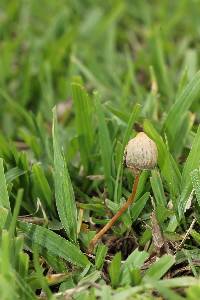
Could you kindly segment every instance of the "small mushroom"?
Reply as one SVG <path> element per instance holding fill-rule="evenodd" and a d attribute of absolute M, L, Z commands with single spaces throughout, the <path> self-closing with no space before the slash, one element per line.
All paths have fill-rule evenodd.
<path fill-rule="evenodd" d="M 135 138 L 131 139 L 128 143 L 125 149 L 124 158 L 124 162 L 126 167 L 134 171 L 135 172 L 137 172 L 141 170 L 149 170 L 155 168 L 155 167 L 157 163 L 158 152 L 157 151 L 157 147 L 153 140 L 152 140 L 143 132 L 141 132 L 137 134 Z"/>
<path fill-rule="evenodd" d="M 152 140 L 143 132 L 139 132 L 137 136 L 129 141 L 125 149 L 124 156 L 124 160 L 125 166 L 132 170 L 135 175 L 135 177 L 133 185 L 132 192 L 128 199 L 115 215 L 110 220 L 93 238 L 90 242 L 89 247 L 89 252 L 92 252 L 96 243 L 113 225 L 120 217 L 132 204 L 135 198 L 139 181 L 141 170 L 148 170 L 152 169 L 156 166 L 157 162 L 157 155 L 158 157 L 157 147 L 153 140 Z"/>

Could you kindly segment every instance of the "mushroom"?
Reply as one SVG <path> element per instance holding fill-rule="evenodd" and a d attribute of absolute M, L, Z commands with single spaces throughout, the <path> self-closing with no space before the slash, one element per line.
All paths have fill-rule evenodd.
<path fill-rule="evenodd" d="M 129 141 L 125 149 L 124 158 L 124 165 L 128 168 L 132 170 L 137 173 L 141 170 L 148 170 L 152 169 L 156 166 L 157 162 L 157 155 L 158 157 L 157 147 L 154 141 L 149 138 L 144 132 L 139 132 L 137 136 Z"/>
<path fill-rule="evenodd" d="M 136 194 L 140 176 L 141 170 L 150 170 L 156 167 L 158 154 L 157 147 L 154 141 L 149 138 L 144 132 L 141 132 L 136 135 L 136 137 L 130 140 L 127 145 L 125 149 L 124 156 L 124 165 L 132 171 L 135 176 L 133 185 L 132 192 L 128 199 L 116 214 L 112 218 L 94 237 L 91 241 L 89 245 L 89 252 L 92 252 L 96 243 L 112 226 L 119 218 L 130 206 L 133 202 Z"/>

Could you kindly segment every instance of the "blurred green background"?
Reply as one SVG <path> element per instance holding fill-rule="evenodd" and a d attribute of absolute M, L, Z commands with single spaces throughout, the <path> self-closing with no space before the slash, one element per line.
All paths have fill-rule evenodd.
<path fill-rule="evenodd" d="M 55 103 L 69 99 L 71 95 L 71 82 L 76 75 L 81 75 L 88 90 L 98 89 L 106 101 L 111 101 L 127 113 L 134 102 L 146 103 L 145 111 L 152 115 L 154 108 L 149 108 L 146 102 L 147 94 L 150 88 L 151 65 L 159 84 L 159 108 L 161 112 L 174 102 L 178 83 L 187 66 L 187 75 L 190 80 L 199 67 L 199 48 L 200 22 L 199 13 L 200 1 L 196 0 L 168 1 L 142 1 L 138 0 L 132 1 L 85 1 L 21 0 L 1 0 L 0 5 L 0 87 L 19 103 L 28 109 L 36 112 L 40 111 L 46 119 L 51 119 L 51 109 Z M 11 125 L 3 100 L 1 98 L 1 122 L 8 133 L 12 134 L 14 130 Z"/>

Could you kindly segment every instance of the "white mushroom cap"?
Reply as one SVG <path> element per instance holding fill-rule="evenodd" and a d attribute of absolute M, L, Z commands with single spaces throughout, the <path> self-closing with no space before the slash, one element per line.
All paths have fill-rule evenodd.
<path fill-rule="evenodd" d="M 156 166 L 158 154 L 157 147 L 154 141 L 149 138 L 144 132 L 141 132 L 137 134 L 135 138 L 131 139 L 128 143 L 125 150 L 125 163 L 128 168 L 135 170 L 143 170 L 148 169 L 146 170 L 152 169 Z"/>

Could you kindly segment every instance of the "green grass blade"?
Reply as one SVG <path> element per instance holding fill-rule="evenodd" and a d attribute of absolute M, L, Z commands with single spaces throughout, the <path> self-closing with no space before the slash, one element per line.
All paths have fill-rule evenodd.
<path fill-rule="evenodd" d="M 8 170 L 5 174 L 5 176 L 7 184 L 11 183 L 13 181 L 17 178 L 21 176 L 27 172 L 16 167 L 13 168 Z"/>
<path fill-rule="evenodd" d="M 97 270 L 101 270 L 103 268 L 104 262 L 108 249 L 109 248 L 105 245 L 101 244 L 100 245 L 99 244 L 96 252 L 95 263 L 95 265 Z"/>
<path fill-rule="evenodd" d="M 137 249 L 135 249 L 128 257 L 125 262 L 122 266 L 122 272 L 121 284 L 126 284 L 131 283 L 130 275 L 129 273 L 130 267 L 132 267 L 136 269 L 141 268 L 141 267 L 147 259 L 148 259 L 149 255 L 146 251 L 140 251 Z"/>
<path fill-rule="evenodd" d="M 25 277 L 28 275 L 29 267 L 29 263 L 30 259 L 28 254 L 21 251 L 18 256 L 18 271 L 21 277 L 22 275 L 23 279 Z"/>
<path fill-rule="evenodd" d="M 75 55 L 72 55 L 71 58 L 72 63 L 74 63 L 85 77 L 89 80 L 90 80 L 94 87 L 103 92 L 106 88 L 98 79 L 90 70 L 90 69 L 83 64 Z"/>
<path fill-rule="evenodd" d="M 83 165 L 86 171 L 87 172 L 89 164 L 90 158 L 91 147 L 93 142 L 93 134 L 92 113 L 92 103 L 86 91 L 81 85 L 76 83 L 72 83 L 72 91 L 73 99 L 75 110 L 75 114 L 76 128 L 78 136 L 79 146 L 82 162 Z"/>
<path fill-rule="evenodd" d="M 123 146 L 123 151 L 125 147 L 128 142 L 128 141 L 133 130 L 134 123 L 136 122 L 138 118 L 141 111 L 141 106 L 140 104 L 136 104 L 133 108 L 133 109 L 129 118 L 126 130 L 124 134 L 122 146 Z M 123 153 L 120 155 L 123 156 Z"/>
<path fill-rule="evenodd" d="M 180 300 L 184 300 L 185 298 L 184 296 L 184 298 L 177 293 L 170 289 L 166 287 L 162 286 L 162 284 L 161 284 L 157 281 L 150 280 L 151 283 L 154 288 L 165 298 L 162 299 L 175 300 L 173 299 Z"/>
<path fill-rule="evenodd" d="M 152 170 L 151 175 L 153 176 L 150 179 L 151 184 L 155 199 L 158 206 L 166 206 L 166 198 L 164 192 L 164 190 L 161 178 L 158 170 Z"/>
<path fill-rule="evenodd" d="M 121 110 L 120 108 L 117 108 L 113 106 L 109 103 L 106 103 L 105 106 L 105 108 L 109 111 L 115 116 L 123 122 L 127 122 L 128 117 L 129 115 Z"/>
<path fill-rule="evenodd" d="M 0 160 L 0 206 L 4 207 L 5 208 L 10 209 L 10 205 L 8 193 L 7 188 L 5 176 L 4 171 L 3 163 L 3 159 L 1 157 Z"/>
<path fill-rule="evenodd" d="M 69 239 L 76 243 L 77 239 L 77 213 L 74 194 L 72 185 L 70 177 L 68 172 L 67 165 L 58 140 L 57 123 L 56 110 L 54 107 L 53 112 L 53 126 L 52 131 L 53 139 L 54 161 L 54 176 L 55 190 L 56 204 L 59 216 L 63 226 L 65 229 Z"/>
<path fill-rule="evenodd" d="M 158 150 L 158 164 L 160 168 L 162 174 L 166 181 L 167 181 L 168 187 L 173 198 L 174 199 L 176 198 L 179 193 L 180 189 L 180 186 L 181 176 L 176 163 L 171 155 L 168 150 L 162 138 L 157 132 L 149 121 L 146 120 L 144 123 L 144 127 L 145 131 L 155 142 L 157 146 Z"/>
<path fill-rule="evenodd" d="M 184 120 L 181 125 L 176 135 L 175 142 L 171 148 L 175 157 L 179 157 L 182 152 L 186 142 L 191 129 L 192 129 L 193 124 L 195 119 L 194 114 L 188 112 L 185 117 Z"/>
<path fill-rule="evenodd" d="M 9 214 L 9 210 L 3 207 L 0 207 L 0 230 L 4 229 L 4 228 L 6 224 L 7 218 Z"/>
<path fill-rule="evenodd" d="M 42 168 L 39 164 L 34 164 L 32 168 L 33 178 L 33 184 L 37 194 L 40 198 L 41 200 L 44 199 L 47 207 L 51 208 L 52 204 L 52 192 L 50 188 L 49 184 Z"/>
<path fill-rule="evenodd" d="M 152 265 L 150 267 L 146 272 L 144 277 L 144 281 L 148 280 L 148 278 L 156 280 L 160 279 L 163 275 L 164 276 L 167 271 L 174 265 L 175 261 L 175 257 L 171 255 L 164 255 L 157 261 Z"/>
<path fill-rule="evenodd" d="M 26 299 L 32 300 L 36 300 L 38 299 L 34 293 L 30 286 L 24 279 L 21 275 L 16 272 L 15 271 L 15 275 L 16 285 L 17 287 L 20 292 L 20 298 L 25 300 Z"/>
<path fill-rule="evenodd" d="M 108 270 L 111 281 L 112 288 L 113 287 L 117 287 L 118 284 L 120 279 L 121 271 L 120 272 L 121 264 L 121 254 L 119 251 L 114 257 L 112 260 L 111 264 L 109 266 Z"/>
<path fill-rule="evenodd" d="M 131 83 L 132 86 L 133 84 L 135 95 L 136 93 L 137 101 L 142 101 L 142 94 L 140 88 L 141 90 L 141 87 L 139 83 L 137 78 L 136 73 L 135 67 L 132 58 L 130 49 L 129 51 L 127 46 L 126 55 L 126 59 L 127 67 Z"/>
<path fill-rule="evenodd" d="M 39 262 L 39 253 L 37 244 L 34 244 L 33 251 L 33 260 L 34 266 L 36 273 L 36 277 L 38 278 L 41 285 L 42 289 L 45 293 L 47 295 L 47 299 L 54 300 L 55 300 L 55 297 L 52 297 L 52 293 L 48 285 L 47 280 L 43 274 L 43 270 L 42 267 Z"/>
<path fill-rule="evenodd" d="M 181 218 L 183 214 L 189 197 L 192 191 L 192 183 L 190 175 L 193 170 L 199 167 L 200 161 L 200 150 L 199 152 L 200 146 L 200 126 L 199 126 L 190 151 L 183 169 L 181 186 L 182 184 L 182 191 L 179 200 L 179 213 Z"/>
<path fill-rule="evenodd" d="M 16 226 L 17 218 L 19 214 L 21 204 L 23 197 L 23 191 L 24 193 L 23 189 L 19 189 L 16 197 L 15 205 L 12 218 L 11 221 L 9 229 L 9 233 L 11 237 L 14 236 Z"/>
<path fill-rule="evenodd" d="M 147 192 L 142 196 L 134 203 L 133 204 L 131 208 L 130 209 L 131 216 L 132 222 L 135 222 L 144 208 L 149 198 L 150 194 L 151 193 Z"/>
<path fill-rule="evenodd" d="M 87 266 L 89 262 L 86 256 L 80 251 L 78 247 L 51 231 L 43 227 L 33 224 L 22 222 L 18 222 L 18 226 L 19 228 L 24 234 L 27 241 L 31 243 L 31 248 L 33 249 L 34 244 L 36 244 L 41 247 L 40 248 L 40 253 L 44 250 L 50 251 L 49 252 L 53 255 L 64 259 L 67 261 L 71 262 L 71 263 L 81 267 L 85 267 Z"/>
<path fill-rule="evenodd" d="M 13 100 L 6 92 L 1 89 L 0 90 L 0 94 L 6 101 L 8 105 L 8 106 L 17 118 L 19 118 L 24 121 L 25 121 L 26 124 L 32 132 L 35 132 L 35 125 L 33 121 L 32 115 L 25 110 L 18 102 Z"/>
<path fill-rule="evenodd" d="M 145 251 L 140 251 L 137 249 L 135 249 L 128 257 L 125 262 L 123 266 L 123 270 L 124 269 L 128 268 L 128 266 L 134 264 L 132 265 L 136 268 L 140 268 L 143 265 L 145 261 L 149 256 L 149 254 Z"/>
<path fill-rule="evenodd" d="M 187 289 L 187 300 L 194 300 L 199 298 L 200 290 L 199 284 L 198 283 L 194 286 L 192 286 Z"/>
<path fill-rule="evenodd" d="M 106 123 L 104 114 L 102 106 L 100 101 L 99 96 L 96 92 L 95 97 L 96 111 L 98 122 L 99 142 L 100 149 L 102 162 L 104 171 L 105 179 L 109 194 L 111 198 L 113 193 L 112 174 L 112 149 L 111 140 L 109 134 L 108 128 Z"/>
<path fill-rule="evenodd" d="M 124 136 L 122 144 L 122 150 L 120 154 L 120 160 L 119 158 L 120 163 L 118 167 L 117 176 L 116 178 L 114 196 L 115 202 L 119 202 L 121 197 L 122 191 L 121 192 L 122 186 L 123 167 L 123 155 L 125 147 L 128 141 L 133 130 L 133 126 L 137 119 L 139 115 L 141 110 L 141 106 L 140 104 L 136 104 L 133 109 L 128 121 L 128 123 Z"/>
<path fill-rule="evenodd" d="M 152 49 L 153 58 L 152 56 L 153 63 L 156 73 L 157 78 L 159 78 L 160 88 L 169 98 L 172 98 L 173 92 L 173 88 L 170 76 L 169 77 L 169 73 L 165 60 L 165 53 L 164 53 L 162 37 L 161 36 L 158 31 L 154 31 L 153 37 L 151 42 L 152 44 Z"/>
<path fill-rule="evenodd" d="M 190 174 L 194 169 L 199 167 L 200 163 L 200 126 L 199 126 L 193 142 L 192 147 L 188 156 L 185 164 L 183 169 L 182 180 L 182 187 L 184 187 L 190 179 Z"/>
<path fill-rule="evenodd" d="M 200 93 L 200 71 L 196 73 L 196 74 L 184 89 L 174 104 L 171 108 L 167 116 L 165 123 L 165 128 L 168 138 L 169 142 L 171 146 L 175 143 L 176 134 L 180 128 L 184 119 L 186 114 L 193 103 L 196 100 Z"/>
<path fill-rule="evenodd" d="M 10 238 L 9 233 L 7 230 L 3 230 L 1 233 L 1 259 L 0 264 L 1 270 L 1 274 L 8 275 L 10 271 L 11 267 L 10 263 L 11 249 L 11 242 Z"/>
<path fill-rule="evenodd" d="M 189 276 L 182 276 L 180 277 L 173 278 L 167 279 L 161 279 L 159 282 L 162 286 L 172 288 L 181 287 L 185 287 L 194 285 L 198 283 L 198 279 L 193 278 L 195 277 Z"/>
<path fill-rule="evenodd" d="M 193 229 L 190 234 L 192 237 L 196 242 L 200 247 L 200 233 L 199 233 L 195 230 Z"/>
<path fill-rule="evenodd" d="M 197 201 L 200 207 L 200 170 L 198 169 L 196 169 L 192 171 L 190 175 L 191 177 L 193 188 L 194 188 L 197 200 Z"/>

